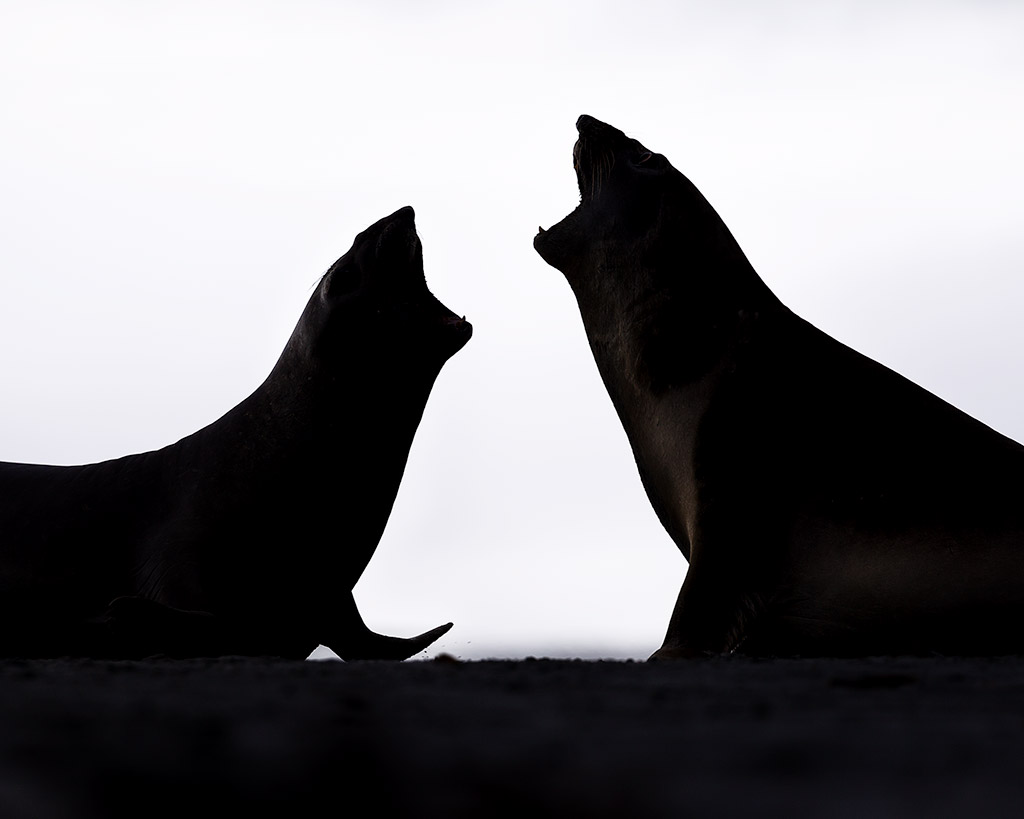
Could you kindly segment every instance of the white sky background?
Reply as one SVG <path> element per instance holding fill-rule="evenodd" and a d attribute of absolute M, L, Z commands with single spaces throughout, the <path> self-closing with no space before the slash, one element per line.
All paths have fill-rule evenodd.
<path fill-rule="evenodd" d="M 597 374 L 569 286 L 532 250 L 532 235 L 568 214 L 578 200 L 570 156 L 578 114 L 591 114 L 634 135 L 689 176 L 719 211 L 766 282 L 790 307 L 825 331 L 916 381 L 1010 436 L 1024 441 L 1024 235 L 1024 6 L 1015 2 L 523 2 L 72 2 L 0 2 L 0 460 L 71 464 L 95 461 L 164 446 L 213 421 L 249 394 L 269 372 L 319 276 L 368 224 L 406 204 L 414 205 L 432 291 L 474 325 L 474 338 L 443 370 L 426 410 L 389 526 L 355 594 L 369 626 L 407 636 L 451 619 L 456 627 L 430 649 L 464 658 L 542 656 L 644 658 L 659 646 L 687 566 L 646 502 L 625 437 Z"/>

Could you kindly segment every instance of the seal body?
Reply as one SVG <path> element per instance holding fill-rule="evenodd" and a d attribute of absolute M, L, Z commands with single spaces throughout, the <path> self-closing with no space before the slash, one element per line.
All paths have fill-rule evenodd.
<path fill-rule="evenodd" d="M 533 239 L 538 254 L 565 275 L 575 294 L 595 361 L 626 433 L 653 509 L 690 564 L 656 660 L 738 651 L 762 655 L 855 655 L 912 653 L 992 654 L 1024 651 L 1024 448 L 896 373 L 829 337 L 787 309 L 757 275 L 724 223 L 694 185 L 664 158 L 611 126 L 583 115 L 574 155 L 582 202 L 571 214 Z"/>
<path fill-rule="evenodd" d="M 382 536 L 429 393 L 444 363 L 470 339 L 471 326 L 438 301 L 427 289 L 412 208 L 406 207 L 370 226 L 320 280 L 275 367 L 256 391 L 214 423 L 163 449 L 79 467 L 0 463 L 0 610 L 4 614 L 0 651 L 5 656 L 275 655 L 300 659 L 322 643 L 345 659 L 368 658 L 401 659 L 419 652 L 451 627 L 451 623 L 407 640 L 373 633 L 362 622 L 351 593 Z"/>

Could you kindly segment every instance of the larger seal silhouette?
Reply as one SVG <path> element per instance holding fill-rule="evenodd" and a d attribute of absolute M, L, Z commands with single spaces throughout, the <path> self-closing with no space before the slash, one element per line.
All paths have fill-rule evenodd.
<path fill-rule="evenodd" d="M 581 199 L 577 209 L 533 240 L 541 257 L 564 274 L 574 293 L 597 366 L 632 447 L 639 474 L 655 512 L 689 564 L 664 640 L 651 659 L 680 658 L 736 651 L 760 655 L 979 654 L 1019 653 L 1024 646 L 1024 448 L 891 370 L 834 340 L 786 308 L 759 277 L 724 223 L 694 185 L 665 158 L 610 125 L 582 115 L 573 154 Z"/>
<path fill-rule="evenodd" d="M 0 463 L 0 655 L 100 657 L 270 655 L 301 659 L 322 643 L 345 659 L 404 659 L 424 649 L 451 627 L 450 623 L 407 639 L 373 633 L 362 621 L 351 592 L 378 545 L 395 500 L 411 446 L 431 389 L 444 363 L 470 339 L 472 327 L 428 292 L 412 207 L 405 207 L 367 228 L 320 279 L 276 365 L 256 391 L 214 423 L 163 449 L 77 467 Z"/>

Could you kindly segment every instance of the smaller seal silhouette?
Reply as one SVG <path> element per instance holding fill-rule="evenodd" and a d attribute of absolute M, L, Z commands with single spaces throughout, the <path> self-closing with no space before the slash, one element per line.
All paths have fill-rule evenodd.
<path fill-rule="evenodd" d="M 212 424 L 163 449 L 79 467 L 0 463 L 0 606 L 6 625 L 0 637 L 3 656 L 99 656 L 103 657 L 265 655 L 304 659 L 321 643 L 345 659 L 404 659 L 421 651 L 451 628 L 451 622 L 408 639 L 376 634 L 363 623 L 351 591 L 375 551 L 395 501 L 411 445 L 431 389 L 444 363 L 470 339 L 472 327 L 428 292 L 412 207 L 405 207 L 367 228 L 321 278 L 271 374 L 251 395 Z"/>
<path fill-rule="evenodd" d="M 829 337 L 787 309 L 758 276 L 727 227 L 697 188 L 664 157 L 612 126 L 582 115 L 573 152 L 581 202 L 566 218 L 533 238 L 539 256 L 564 274 L 575 295 L 594 359 L 632 447 L 641 479 L 654 510 L 689 564 L 663 643 L 654 660 L 740 651 L 757 655 L 978 654 L 1020 653 L 1024 644 L 1024 448 L 896 373 Z"/>

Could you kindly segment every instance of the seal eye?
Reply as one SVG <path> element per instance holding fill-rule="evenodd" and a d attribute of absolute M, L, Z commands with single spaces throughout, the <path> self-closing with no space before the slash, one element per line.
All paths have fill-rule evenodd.
<path fill-rule="evenodd" d="M 646 162 L 652 158 L 652 153 L 649 151 L 645 151 L 639 158 L 637 161 L 637 164 L 642 164 Z"/>

